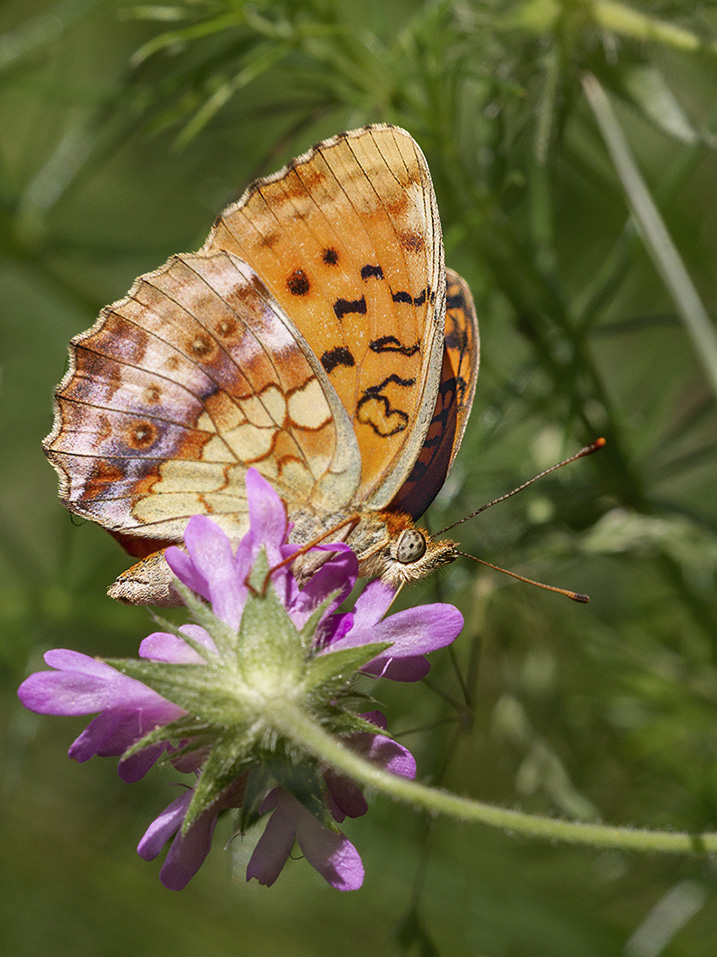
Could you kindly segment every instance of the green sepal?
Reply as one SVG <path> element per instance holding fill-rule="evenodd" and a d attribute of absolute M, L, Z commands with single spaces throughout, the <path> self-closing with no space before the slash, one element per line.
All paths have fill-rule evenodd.
<path fill-rule="evenodd" d="M 337 596 L 341 593 L 341 589 L 336 589 L 316 607 L 302 627 L 300 631 L 302 642 L 305 648 L 311 648 L 317 628 L 327 609 L 336 600 Z"/>
<path fill-rule="evenodd" d="M 309 663 L 307 668 L 306 683 L 309 688 L 314 688 L 333 679 L 351 677 L 364 665 L 391 647 L 392 642 L 377 642 L 370 644 L 341 649 L 334 652 L 328 651 L 313 658 Z"/>
<path fill-rule="evenodd" d="M 222 726 L 240 723 L 246 719 L 247 715 L 230 683 L 227 668 L 223 666 L 184 664 L 173 664 L 132 659 L 105 659 L 106 663 L 125 674 L 142 682 L 166 699 L 208 722 Z"/>
<path fill-rule="evenodd" d="M 262 546 L 257 555 L 247 579 L 247 583 L 251 591 L 256 595 L 264 595 L 268 593 L 271 585 L 271 578 L 267 583 L 267 577 L 269 573 L 270 569 L 265 547 Z M 264 586 L 266 582 L 266 591 Z"/>
<path fill-rule="evenodd" d="M 269 767 L 279 786 L 293 795 L 303 807 L 326 827 L 338 832 L 338 826 L 328 810 L 324 794 L 325 786 L 321 774 L 317 765 L 304 763 L 297 765 L 287 761 L 275 760 L 269 762 Z"/>
<path fill-rule="evenodd" d="M 268 588 L 265 594 L 249 595 L 243 611 L 237 647 L 237 659 L 240 671 L 248 675 L 257 670 L 271 669 L 297 684 L 303 674 L 305 655 L 301 636 L 273 588 Z"/>
<path fill-rule="evenodd" d="M 259 820 L 261 816 L 259 809 L 265 797 L 275 784 L 275 780 L 268 770 L 263 764 L 251 768 L 248 774 L 243 802 L 239 814 L 237 832 L 243 834 Z"/>
<path fill-rule="evenodd" d="M 157 743 L 167 742 L 176 747 L 173 756 L 184 753 L 190 750 L 197 750 L 201 745 L 197 740 L 213 731 L 213 725 L 201 721 L 190 715 L 178 719 L 165 725 L 161 725 L 144 735 L 125 750 L 122 755 L 122 761 L 142 750 Z M 179 742 L 190 738 L 194 742 L 191 746 L 180 747 Z M 208 737 L 207 743 L 211 744 L 213 737 Z"/>
<path fill-rule="evenodd" d="M 394 740 L 393 736 L 388 731 L 383 729 L 357 714 L 347 711 L 337 711 L 331 718 L 331 728 L 334 735 L 342 738 L 357 733 L 379 734 L 390 739 Z"/>
<path fill-rule="evenodd" d="M 213 664 L 217 663 L 221 660 L 216 652 L 197 641 L 181 630 L 183 626 L 179 626 L 158 615 L 153 613 L 151 617 L 161 630 L 172 634 L 177 637 L 192 648 L 207 664 Z M 178 583 L 175 583 L 175 587 L 178 587 Z"/>
<path fill-rule="evenodd" d="M 181 832 L 185 834 L 203 812 L 209 809 L 223 791 L 239 778 L 243 770 L 249 763 L 254 740 L 251 734 L 239 735 L 233 731 L 215 740 L 212 749 L 202 767 L 201 773 L 194 787 L 194 792 L 183 822 Z"/>
<path fill-rule="evenodd" d="M 200 599 L 195 593 L 178 581 L 175 581 L 174 586 L 192 615 L 196 623 L 202 626 L 211 636 L 217 648 L 219 655 L 222 659 L 227 659 L 234 650 L 237 642 L 237 635 L 236 630 L 232 628 L 225 622 L 214 615 L 207 603 Z"/>

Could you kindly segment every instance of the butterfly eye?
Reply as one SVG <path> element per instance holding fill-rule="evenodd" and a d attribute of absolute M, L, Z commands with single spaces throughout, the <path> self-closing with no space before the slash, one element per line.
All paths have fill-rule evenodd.
<path fill-rule="evenodd" d="M 410 528 L 403 531 L 398 540 L 396 551 L 396 557 L 397 561 L 403 564 L 410 564 L 423 557 L 426 551 L 426 542 L 424 537 L 421 532 L 414 528 Z"/>

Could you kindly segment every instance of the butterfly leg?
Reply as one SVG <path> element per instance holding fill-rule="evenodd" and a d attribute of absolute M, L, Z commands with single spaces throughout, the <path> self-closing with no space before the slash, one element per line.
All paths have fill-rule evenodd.
<path fill-rule="evenodd" d="M 294 563 L 298 559 L 305 555 L 313 548 L 328 539 L 335 537 L 338 532 L 346 529 L 340 537 L 341 541 L 349 537 L 361 520 L 360 515 L 356 514 L 333 526 L 323 533 L 302 545 L 299 550 L 276 565 L 269 569 L 265 578 L 261 593 L 265 594 L 271 577 L 278 569 Z M 303 563 L 297 578 L 304 580 L 317 571 L 320 566 L 331 557 L 331 553 L 327 552 L 324 557 L 319 557 L 315 562 Z M 247 579 L 246 584 L 251 589 L 251 585 Z"/>

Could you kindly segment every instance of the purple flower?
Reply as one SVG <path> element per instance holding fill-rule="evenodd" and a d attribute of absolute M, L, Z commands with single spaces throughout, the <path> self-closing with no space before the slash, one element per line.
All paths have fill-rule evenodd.
<path fill-rule="evenodd" d="M 301 587 L 289 566 L 299 547 L 286 541 L 290 530 L 282 500 L 257 471 L 249 470 L 246 478 L 250 529 L 236 549 L 219 526 L 205 516 L 192 516 L 185 530 L 184 548 L 168 547 L 165 558 L 180 581 L 210 606 L 186 597 L 198 623 L 181 626 L 180 633 L 154 632 L 140 644 L 140 660 L 112 665 L 66 649 L 48 652 L 44 659 L 54 670 L 31 675 L 18 691 L 24 705 L 40 713 L 63 715 L 97 714 L 70 748 L 70 756 L 82 762 L 93 755 L 120 755 L 119 774 L 126 781 L 137 781 L 165 751 L 176 770 L 193 774 L 193 782 L 150 826 L 137 847 L 142 858 L 153 859 L 170 839 L 171 845 L 159 877 L 168 888 L 181 890 L 196 872 L 209 851 L 216 822 L 222 812 L 242 806 L 249 779 L 256 772 L 266 791 L 259 811 L 272 813 L 248 865 L 247 878 L 273 884 L 297 841 L 304 856 L 333 887 L 346 891 L 361 886 L 364 871 L 357 850 L 338 830 L 325 826 L 330 814 L 336 822 L 366 813 L 367 805 L 361 789 L 351 780 L 305 754 L 310 780 L 319 781 L 308 805 L 325 809 L 317 818 L 285 787 L 266 775 L 266 749 L 284 752 L 288 742 L 275 729 L 287 728 L 285 704 L 328 726 L 335 717 L 335 731 L 356 753 L 392 773 L 413 779 L 416 769 L 412 754 L 385 734 L 386 720 L 378 711 L 356 715 L 350 679 L 356 668 L 371 676 L 414 682 L 430 669 L 424 655 L 453 641 L 462 626 L 462 615 L 450 605 L 434 604 L 384 617 L 395 594 L 379 581 L 368 585 L 350 613 L 336 610 L 352 590 L 358 571 L 357 557 L 345 543 L 317 546 L 308 561 L 319 568 Z M 265 594 L 251 577 L 263 548 L 272 588 Z M 361 650 L 378 642 L 391 647 L 367 660 L 375 649 Z M 366 731 L 365 721 L 377 726 L 379 733 Z"/>
<path fill-rule="evenodd" d="M 342 835 L 322 825 L 293 795 L 281 788 L 275 788 L 267 795 L 259 810 L 273 812 L 247 866 L 247 880 L 255 878 L 262 884 L 269 886 L 275 882 L 289 857 L 296 839 L 302 853 L 315 870 L 334 888 L 342 891 L 358 889 L 363 884 L 364 871 L 360 856 L 353 845 Z"/>
<path fill-rule="evenodd" d="M 44 714 L 63 715 L 98 714 L 70 747 L 69 756 L 81 763 L 93 756 L 119 756 L 154 728 L 165 725 L 184 714 L 182 709 L 168 701 L 139 681 L 122 674 L 104 662 L 70 650 L 54 649 L 44 655 L 45 663 L 58 670 L 34 673 L 23 682 L 18 691 L 19 698 L 29 710 Z M 150 746 L 118 763 L 119 777 L 128 782 L 138 781 L 155 762 L 166 748 L 166 742 Z"/>
<path fill-rule="evenodd" d="M 463 627 L 463 616 L 454 606 L 443 603 L 424 605 L 383 618 L 395 595 L 395 591 L 378 580 L 369 583 L 355 605 L 354 611 L 342 615 L 332 614 L 350 593 L 358 576 L 358 564 L 355 554 L 343 543 L 317 546 L 319 550 L 334 552 L 301 590 L 287 565 L 272 574 L 271 580 L 297 627 L 301 627 L 320 604 L 337 591 L 317 632 L 316 645 L 325 653 L 381 642 L 392 642 L 391 648 L 361 668 L 364 673 L 400 681 L 415 681 L 425 677 L 431 667 L 423 656 L 452 642 Z M 246 582 L 262 544 L 266 549 L 270 565 L 275 566 L 298 549 L 286 542 L 289 528 L 283 503 L 271 486 L 256 470 L 250 469 L 246 477 L 250 519 L 250 529 L 234 556 L 228 536 L 206 516 L 195 516 L 189 520 L 185 534 L 186 552 L 176 547 L 167 548 L 166 558 L 175 575 L 187 586 L 210 602 L 215 614 L 234 628 L 238 626 L 248 593 Z"/>

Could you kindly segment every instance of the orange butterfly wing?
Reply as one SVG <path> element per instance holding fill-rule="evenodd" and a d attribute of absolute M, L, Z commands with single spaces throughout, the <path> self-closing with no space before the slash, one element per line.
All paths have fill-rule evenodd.
<path fill-rule="evenodd" d="M 410 473 L 428 430 L 441 371 L 445 286 L 442 238 L 436 202 L 425 158 L 409 134 L 395 127 L 373 126 L 334 137 L 294 160 L 279 173 L 253 184 L 241 199 L 220 216 L 202 252 L 225 249 L 238 254 L 254 268 L 318 356 L 352 421 L 361 454 L 361 478 L 355 501 L 373 509 L 387 506 Z"/>

